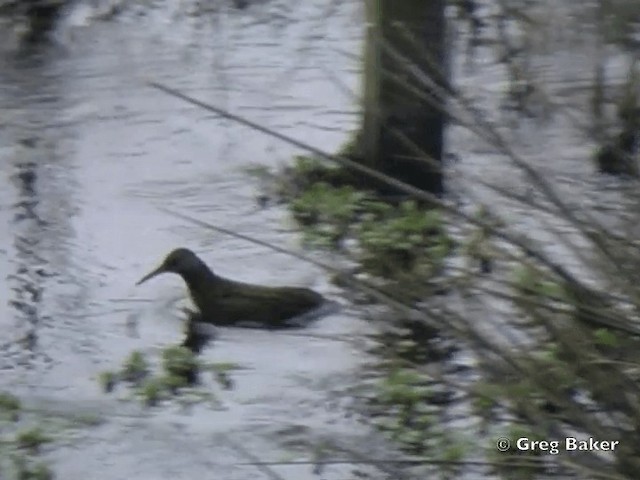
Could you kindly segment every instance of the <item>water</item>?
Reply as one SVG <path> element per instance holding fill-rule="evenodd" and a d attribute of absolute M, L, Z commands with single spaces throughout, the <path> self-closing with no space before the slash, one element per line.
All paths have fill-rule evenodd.
<path fill-rule="evenodd" d="M 298 236 L 280 208 L 261 209 L 255 201 L 260 189 L 244 171 L 251 165 L 275 166 L 297 153 L 290 147 L 146 87 L 145 80 L 156 80 L 326 150 L 336 149 L 357 125 L 356 105 L 350 92 L 359 90 L 359 62 L 350 56 L 360 53 L 360 1 L 258 2 L 241 11 L 224 2 L 202 4 L 213 8 L 205 15 L 185 15 L 198 9 L 196 2 L 166 2 L 130 8 L 115 20 L 96 22 L 97 9 L 80 3 L 59 33 L 58 43 L 38 57 L 0 56 L 0 177 L 0 270 L 8 298 L 0 303 L 0 326 L 5 334 L 0 351 L 0 388 L 20 393 L 33 405 L 60 416 L 95 415 L 104 421 L 98 426 L 77 429 L 67 443 L 48 452 L 59 478 L 210 478 L 239 479 L 269 476 L 249 461 L 313 460 L 318 444 L 337 443 L 373 453 L 377 443 L 368 428 L 345 416 L 351 391 L 365 357 L 357 342 L 369 329 L 320 270 L 288 256 L 181 221 L 157 208 L 167 207 L 268 242 L 298 249 Z M 185 408 L 172 404 L 150 411 L 101 392 L 95 378 L 100 371 L 116 368 L 134 348 L 157 361 L 161 348 L 178 342 L 183 336 L 175 301 L 184 299 L 184 285 L 169 274 L 137 288 L 133 284 L 177 245 L 194 249 L 218 274 L 246 282 L 308 286 L 343 304 L 341 313 L 328 315 L 304 332 L 275 332 L 223 329 L 214 345 L 202 352 L 206 361 L 237 362 L 243 369 L 232 374 L 236 389 L 228 391 L 209 383 L 221 404 Z M 496 53 L 490 45 L 476 50 L 476 68 L 466 68 L 461 57 L 453 58 L 456 83 L 508 135 L 517 152 L 539 171 L 573 209 L 582 208 L 608 225 L 638 230 L 636 184 L 596 174 L 590 159 L 595 145 L 571 118 L 556 111 L 542 122 L 499 112 L 505 87 L 505 69 L 493 64 Z M 448 131 L 449 149 L 463 160 L 448 171 L 449 186 L 470 210 L 481 203 L 491 205 L 515 231 L 538 242 L 545 251 L 585 279 L 589 275 L 576 248 L 559 240 L 582 241 L 571 225 L 496 194 L 477 179 L 521 195 L 529 194 L 529 181 L 506 157 L 455 124 Z M 587 121 L 590 54 L 575 55 L 572 49 L 554 48 L 535 59 L 555 101 L 578 108 L 577 118 Z M 498 315 L 484 315 L 484 310 L 471 316 L 481 329 L 514 342 Z M 312 464 L 272 467 L 285 478 L 315 478 Z M 352 465 L 327 467 L 322 478 L 348 478 Z M 610 70 L 613 78 L 622 78 L 620 65 Z M 626 222 L 618 218 L 622 210 L 630 215 Z"/>
<path fill-rule="evenodd" d="M 95 378 L 102 371 L 117 368 L 132 350 L 141 350 L 156 362 L 161 348 L 181 341 L 182 329 L 174 300 L 184 298 L 186 289 L 177 277 L 165 276 L 136 288 L 133 284 L 171 249 L 182 245 L 195 250 L 220 275 L 252 283 L 309 286 L 340 303 L 340 293 L 317 268 L 253 244 L 191 225 L 157 209 L 167 207 L 274 244 L 298 248 L 298 237 L 280 208 L 260 209 L 256 203 L 257 187 L 245 170 L 252 164 L 275 166 L 297 152 L 286 145 L 178 101 L 144 85 L 151 78 L 320 147 L 336 149 L 356 125 L 355 104 L 349 92 L 358 85 L 358 63 L 339 51 L 360 51 L 359 2 L 317 1 L 259 3 L 241 11 L 223 3 L 207 15 L 189 17 L 162 4 L 100 23 L 89 19 L 96 10 L 84 4 L 72 12 L 53 47 L 19 58 L 7 49 L 0 59 L 0 177 L 0 267 L 3 296 L 0 314 L 3 342 L 0 354 L 0 388 L 22 395 L 28 404 L 60 415 L 89 414 L 104 420 L 99 426 L 77 430 L 67 443 L 49 450 L 48 456 L 59 478 L 121 479 L 204 478 L 244 479 L 262 475 L 236 445 L 263 460 L 308 459 L 315 443 L 330 437 L 364 445 L 370 430 L 345 416 L 344 394 L 354 383 L 365 354 L 353 341 L 369 329 L 345 304 L 340 312 L 327 316 L 303 333 L 222 329 L 216 343 L 202 353 L 206 361 L 235 362 L 244 368 L 232 374 L 234 390 L 216 389 L 220 406 L 199 405 L 187 410 L 170 404 L 148 412 L 133 403 L 103 394 Z M 315 478 L 312 465 L 273 467 L 286 478 Z M 323 478 L 345 478 L 352 466 L 327 467 Z"/>

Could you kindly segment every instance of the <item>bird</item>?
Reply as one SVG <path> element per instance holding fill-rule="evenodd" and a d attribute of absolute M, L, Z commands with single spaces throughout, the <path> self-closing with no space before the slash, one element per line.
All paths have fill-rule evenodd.
<path fill-rule="evenodd" d="M 200 321 L 218 326 L 256 326 L 266 328 L 287 328 L 301 325 L 289 321 L 321 306 L 326 301 L 322 295 L 310 289 L 298 287 L 253 285 L 232 280 L 217 275 L 193 252 L 186 248 L 177 248 L 169 253 L 158 267 L 143 277 L 136 285 L 139 285 L 158 275 L 165 273 L 172 273 L 180 275 L 186 284 L 191 298 L 198 310 Z"/>

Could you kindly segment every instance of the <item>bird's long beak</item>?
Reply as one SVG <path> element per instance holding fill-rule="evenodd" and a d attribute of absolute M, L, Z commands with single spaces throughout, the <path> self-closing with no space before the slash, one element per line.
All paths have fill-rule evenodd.
<path fill-rule="evenodd" d="M 136 285 L 139 285 L 152 278 L 158 275 L 166 272 L 164 265 L 160 265 L 159 267 L 143 277 L 143 278 L 136 283 Z"/>

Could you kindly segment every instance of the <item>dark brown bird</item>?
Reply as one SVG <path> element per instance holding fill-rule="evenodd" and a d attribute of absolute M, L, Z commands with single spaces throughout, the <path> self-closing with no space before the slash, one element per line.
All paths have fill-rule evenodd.
<path fill-rule="evenodd" d="M 272 287 L 253 285 L 230 280 L 217 275 L 197 256 L 191 251 L 185 248 L 178 248 L 169 253 L 160 266 L 142 278 L 137 284 L 138 285 L 162 273 L 175 273 L 181 276 L 187 285 L 191 297 L 199 311 L 202 321 L 222 326 L 256 324 L 269 328 L 280 328 L 292 326 L 287 320 L 304 314 L 318 307 L 324 302 L 324 298 L 318 293 L 310 289 L 293 287 Z"/>

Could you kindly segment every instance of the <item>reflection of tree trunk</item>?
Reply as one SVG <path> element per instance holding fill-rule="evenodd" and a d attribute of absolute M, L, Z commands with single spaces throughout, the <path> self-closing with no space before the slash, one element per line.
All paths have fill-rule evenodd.
<path fill-rule="evenodd" d="M 384 172 L 432 193 L 439 194 L 443 192 L 441 165 L 443 142 L 444 116 L 438 100 L 434 104 L 419 98 L 399 83 L 399 79 L 425 90 L 409 73 L 409 69 L 416 68 L 441 85 L 446 74 L 445 35 L 445 0 L 366 0 L 368 31 L 365 57 L 364 120 L 360 149 L 365 162 Z M 425 154 L 433 160 L 432 164 L 424 160 Z M 400 54 L 394 56 L 387 46 Z M 398 57 L 410 60 L 410 66 Z M 434 92 L 422 92 L 430 96 Z"/>
<path fill-rule="evenodd" d="M 46 40 L 49 33 L 53 30 L 63 8 L 66 3 L 62 0 L 23 0 L 25 4 L 27 21 L 28 21 L 28 29 L 23 41 L 28 44 L 37 43 Z"/>
<path fill-rule="evenodd" d="M 18 201 L 12 206 L 15 212 L 13 222 L 13 229 L 15 233 L 15 243 L 16 253 L 15 260 L 17 267 L 16 274 L 11 276 L 14 281 L 14 298 L 8 302 L 21 314 L 24 324 L 25 333 L 20 341 L 27 350 L 33 351 L 36 345 L 37 339 L 36 334 L 40 317 L 39 309 L 43 291 L 42 279 L 36 272 L 40 234 L 42 230 L 43 222 L 36 211 L 39 201 L 36 185 L 38 173 L 38 165 L 31 161 L 20 161 L 17 166 L 17 171 L 13 178 L 17 187 Z M 29 151 L 25 151 L 22 156 L 29 157 L 33 147 L 29 147 Z"/>

